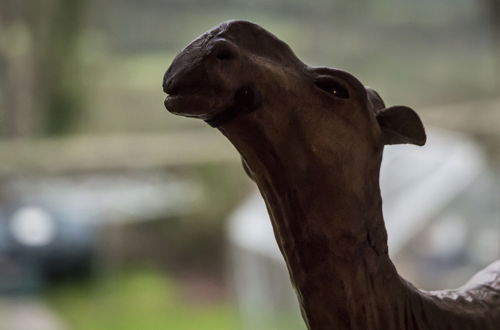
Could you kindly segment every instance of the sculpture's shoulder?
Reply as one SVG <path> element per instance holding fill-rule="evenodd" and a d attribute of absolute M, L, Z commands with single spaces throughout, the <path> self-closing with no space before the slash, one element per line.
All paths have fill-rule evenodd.
<path fill-rule="evenodd" d="M 499 316 L 500 314 L 500 259 L 485 268 L 474 275 L 465 285 L 460 288 L 460 290 L 468 293 L 475 299 L 486 300 L 484 302 L 496 304 Z"/>
<path fill-rule="evenodd" d="M 477 273 L 463 286 L 455 290 L 446 290 L 429 292 L 430 297 L 438 298 L 438 303 L 445 309 L 463 315 L 467 315 L 469 319 L 486 320 L 496 320 L 496 322 L 488 322 L 488 324 L 500 325 L 500 259 Z"/>

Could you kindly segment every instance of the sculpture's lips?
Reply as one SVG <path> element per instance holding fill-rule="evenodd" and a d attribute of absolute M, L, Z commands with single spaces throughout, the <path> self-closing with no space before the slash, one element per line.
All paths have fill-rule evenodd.
<path fill-rule="evenodd" d="M 188 117 L 194 117 L 202 119 L 207 119 L 220 108 L 225 106 L 222 101 L 221 92 L 218 92 L 212 89 L 190 88 L 186 89 L 180 90 L 169 93 L 164 103 L 166 108 L 172 113 Z"/>
<path fill-rule="evenodd" d="M 164 102 L 165 106 L 170 112 L 184 116 L 197 117 L 203 116 L 206 112 L 210 110 L 210 103 L 209 99 L 205 96 L 199 95 L 189 95 L 183 94 L 181 95 L 168 95 Z"/>

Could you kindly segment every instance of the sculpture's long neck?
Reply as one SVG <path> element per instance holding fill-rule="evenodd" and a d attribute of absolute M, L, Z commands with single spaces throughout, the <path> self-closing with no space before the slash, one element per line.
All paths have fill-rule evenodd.
<path fill-rule="evenodd" d="M 386 233 L 382 217 L 381 200 L 378 182 L 379 161 L 361 178 L 354 164 L 341 160 L 335 164 L 325 164 L 313 154 L 305 154 L 297 147 L 290 151 L 278 150 L 253 128 L 250 134 L 251 143 L 245 140 L 245 133 L 240 131 L 221 130 L 229 138 L 247 161 L 266 203 L 271 217 L 276 238 L 288 266 L 290 274 L 300 300 L 304 316 L 311 329 L 382 329 L 380 325 L 383 309 L 394 310 L 398 302 L 397 296 L 404 294 L 404 288 L 387 254 Z M 388 287 L 393 291 L 390 296 L 385 294 Z"/>
<path fill-rule="evenodd" d="M 400 278 L 388 256 L 386 232 L 384 225 L 378 179 L 380 159 L 370 166 L 338 157 L 337 162 L 325 162 L 313 152 L 292 147 L 296 141 L 291 141 L 278 150 L 257 127 L 243 126 L 221 130 L 237 148 L 245 159 L 266 202 L 278 244 L 286 261 L 292 281 L 297 291 L 304 317 L 310 330 L 326 330 L 383 329 L 390 330 L 413 329 L 430 329 L 427 316 L 432 314 L 440 320 L 434 322 L 443 322 L 450 313 L 439 306 L 440 301 L 424 295 Z M 370 157 L 380 157 L 381 153 L 376 153 Z"/>
<path fill-rule="evenodd" d="M 346 182 L 325 170 L 320 168 L 310 168 L 307 172 L 299 174 L 283 170 L 269 171 L 264 176 L 256 178 L 268 207 L 279 246 L 287 262 L 292 280 L 297 290 L 305 318 L 311 329 L 372 329 L 390 329 L 380 325 L 381 314 L 394 312 L 405 291 L 396 272 L 387 254 L 385 229 L 382 218 L 379 188 L 375 183 L 367 182 L 361 191 L 350 190 Z M 390 295 L 385 294 L 388 289 L 393 290 Z"/>

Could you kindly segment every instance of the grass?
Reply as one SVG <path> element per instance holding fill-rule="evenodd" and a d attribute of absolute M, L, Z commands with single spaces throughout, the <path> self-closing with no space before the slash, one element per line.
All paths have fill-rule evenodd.
<path fill-rule="evenodd" d="M 224 301 L 216 303 L 199 305 L 189 304 L 183 300 L 176 283 L 157 272 L 141 270 L 123 273 L 112 277 L 85 284 L 71 284 L 51 289 L 47 294 L 48 301 L 61 315 L 72 330 L 155 330 L 162 329 L 191 330 L 195 329 L 200 330 L 235 330 L 240 329 L 236 309 Z"/>
<path fill-rule="evenodd" d="M 188 303 L 181 292 L 179 283 L 167 277 L 162 273 L 150 270 L 134 270 L 115 274 L 111 277 L 105 277 L 86 283 L 76 283 L 61 285 L 51 288 L 46 292 L 45 297 L 48 302 L 60 315 L 70 330 L 166 330 L 170 329 L 179 330 L 237 330 L 248 329 L 271 330 L 304 330 L 305 326 L 299 314 L 295 314 L 291 311 L 281 312 L 275 310 L 276 314 L 257 315 L 252 314 L 251 318 L 243 321 L 234 302 L 227 300 L 214 301 L 202 303 Z M 244 322 L 248 327 L 243 327 Z"/>

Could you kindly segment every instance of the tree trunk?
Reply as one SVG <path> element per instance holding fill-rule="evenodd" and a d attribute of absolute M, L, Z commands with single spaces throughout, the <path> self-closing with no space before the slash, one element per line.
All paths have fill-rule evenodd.
<path fill-rule="evenodd" d="M 54 0 L 32 1 L 0 0 L 0 26 L 2 33 L 0 40 L 0 106 L 2 110 L 0 120 L 0 134 L 9 137 L 32 136 L 38 134 L 60 134 L 69 131 L 82 108 L 82 90 L 79 78 L 80 64 L 78 53 L 78 42 L 82 31 L 86 0 Z"/>

